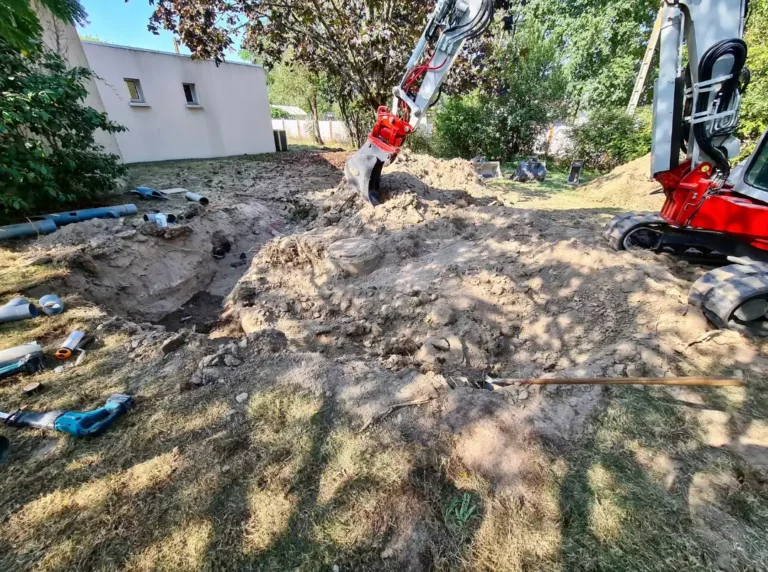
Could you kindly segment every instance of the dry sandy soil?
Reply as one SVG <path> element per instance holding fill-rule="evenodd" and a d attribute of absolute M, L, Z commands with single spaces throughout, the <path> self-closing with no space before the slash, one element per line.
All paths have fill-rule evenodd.
<path fill-rule="evenodd" d="M 187 570 L 196 569 L 403 570 L 765 570 L 768 557 L 768 439 L 765 344 L 733 332 L 714 332 L 700 313 L 687 305 L 688 288 L 706 269 L 670 257 L 610 250 L 600 234 L 607 219 L 624 210 L 655 210 L 663 200 L 647 177 L 648 159 L 639 159 L 575 191 L 480 181 L 463 160 L 444 161 L 405 153 L 383 173 L 389 201 L 374 209 L 340 184 L 346 152 L 308 151 L 271 156 L 133 166 L 130 182 L 160 188 L 183 187 L 209 197 L 210 207 L 192 208 L 176 195 L 167 204 L 141 203 L 141 213 L 158 207 L 186 218 L 166 234 L 136 218 L 75 224 L 48 236 L 2 250 L 3 300 L 57 291 L 70 307 L 61 317 L 0 326 L 2 347 L 38 338 L 51 351 L 75 327 L 95 332 L 99 340 L 83 366 L 37 374 L 46 391 L 26 398 L 19 391 L 29 378 L 6 380 L 0 387 L 2 409 L 93 408 L 116 390 L 138 398 L 133 412 L 102 437 L 85 441 L 28 430 L 5 430 L 14 447 L 0 474 L 0 568 L 8 570 Z M 497 392 L 483 389 L 485 378 L 677 376 L 702 374 L 743 376 L 748 387 L 715 390 L 514 386 Z M 364 273 L 329 264 L 328 253 L 352 238 L 373 252 Z M 212 257 L 214 246 L 229 246 L 225 258 Z"/>

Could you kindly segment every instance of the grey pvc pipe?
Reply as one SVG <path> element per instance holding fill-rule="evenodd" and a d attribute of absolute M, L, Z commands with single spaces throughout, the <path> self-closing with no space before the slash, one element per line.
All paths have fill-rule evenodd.
<path fill-rule="evenodd" d="M 57 226 L 55 222 L 51 220 L 43 219 L 45 220 L 34 220 L 31 222 L 4 226 L 0 227 L 0 240 L 28 237 L 34 237 L 40 235 L 53 233 L 57 230 Z"/>
<path fill-rule="evenodd" d="M 0 351 L 0 367 L 3 367 L 14 364 L 27 355 L 43 352 L 43 349 L 37 342 L 14 347 L 6 350 Z"/>
<path fill-rule="evenodd" d="M 0 308 L 0 324 L 13 322 L 38 317 L 38 312 L 36 307 L 34 304 L 28 303 L 27 305 L 7 306 Z"/>
<path fill-rule="evenodd" d="M 144 221 L 148 222 L 152 222 L 156 223 L 159 227 L 166 228 L 168 223 L 173 224 L 177 222 L 177 218 L 174 214 L 160 213 L 150 213 L 143 216 Z"/>
<path fill-rule="evenodd" d="M 188 192 L 183 196 L 189 201 L 193 202 L 197 202 L 204 206 L 208 205 L 210 201 L 205 197 L 196 194 L 194 193 Z"/>

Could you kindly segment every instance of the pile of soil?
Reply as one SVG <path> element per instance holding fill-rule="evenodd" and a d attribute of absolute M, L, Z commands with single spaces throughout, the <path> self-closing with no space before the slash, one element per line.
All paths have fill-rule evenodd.
<path fill-rule="evenodd" d="M 609 173 L 592 181 L 580 189 L 591 201 L 634 210 L 658 210 L 663 200 L 663 195 L 650 193 L 661 189 L 661 184 L 650 178 L 651 162 L 651 155 L 648 154 L 616 168 Z"/>

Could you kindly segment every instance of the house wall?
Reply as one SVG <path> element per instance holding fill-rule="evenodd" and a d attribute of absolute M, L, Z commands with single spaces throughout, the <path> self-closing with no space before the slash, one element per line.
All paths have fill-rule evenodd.
<path fill-rule="evenodd" d="M 72 24 L 66 23 L 52 16 L 50 12 L 35 2 L 33 5 L 40 20 L 43 31 L 42 41 L 48 48 L 57 53 L 72 67 L 90 67 L 89 63 L 76 30 Z M 97 130 L 94 135 L 96 143 L 104 147 L 105 151 L 121 156 L 121 152 L 114 134 L 105 132 L 101 130 Z M 101 112 L 105 112 L 106 110 L 94 80 L 89 80 L 86 87 L 89 93 L 84 102 L 88 106 Z"/>
<path fill-rule="evenodd" d="M 275 151 L 265 73 L 259 65 L 224 63 L 217 67 L 213 61 L 193 60 L 187 56 L 88 42 L 81 42 L 90 66 L 99 78 L 97 82 L 98 91 L 110 118 L 128 128 L 127 132 L 115 134 L 125 163 L 216 157 L 271 152 Z M 131 104 L 124 78 L 139 79 L 146 105 Z M 187 107 L 182 83 L 195 83 L 200 108 Z"/>

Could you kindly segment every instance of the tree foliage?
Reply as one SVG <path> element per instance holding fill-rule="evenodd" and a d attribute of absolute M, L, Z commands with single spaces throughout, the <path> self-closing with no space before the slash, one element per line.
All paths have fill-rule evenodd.
<path fill-rule="evenodd" d="M 16 49 L 28 51 L 34 48 L 36 41 L 42 36 L 42 28 L 39 20 L 33 8 L 30 0 L 0 0 L 0 36 Z M 39 0 L 39 4 L 50 11 L 53 16 L 70 23 L 85 23 L 87 15 L 85 11 L 78 0 Z"/>
<path fill-rule="evenodd" d="M 651 115 L 649 109 L 641 109 L 633 116 L 628 115 L 622 106 L 621 108 L 605 108 L 593 110 L 589 115 L 587 122 L 574 128 L 572 133 L 573 141 L 573 156 L 579 159 L 586 160 L 590 167 L 602 170 L 607 170 L 644 155 L 650 150 L 651 140 Z"/>
<path fill-rule="evenodd" d="M 481 87 L 469 97 L 449 99 L 436 114 L 436 147 L 442 155 L 470 158 L 479 154 L 504 160 L 518 154 L 530 152 L 538 135 L 549 125 L 566 114 L 565 101 L 566 81 L 556 52 L 557 46 L 535 22 L 526 23 L 513 36 L 498 28 L 483 71 L 476 76 Z"/>
<path fill-rule="evenodd" d="M 745 95 L 742 101 L 740 135 L 745 141 L 744 155 L 750 153 L 761 135 L 768 127 L 768 41 L 768 0 L 751 0 L 746 29 L 745 40 L 748 45 L 748 56 L 747 65 L 751 73 L 751 80 Z"/>
<path fill-rule="evenodd" d="M 558 52 L 563 64 L 568 83 L 568 97 L 576 110 L 585 105 L 587 109 L 626 106 L 628 102 L 650 35 L 654 21 L 659 9 L 659 0 L 638 0 L 626 1 L 604 0 L 533 0 L 525 7 L 525 17 L 540 22 L 559 46 Z"/>
<path fill-rule="evenodd" d="M 359 97 L 370 109 L 388 103 L 393 85 L 397 84 L 429 13 L 434 7 L 434 0 L 152 0 L 156 8 L 149 27 L 156 32 L 162 27 L 176 33 L 195 56 L 222 60 L 227 49 L 232 47 L 234 36 L 242 35 L 244 48 L 263 59 L 268 68 L 280 63 L 298 64 L 311 73 L 324 73 L 336 81 L 336 88 L 349 101 Z"/>
<path fill-rule="evenodd" d="M 54 202 L 63 203 L 79 200 L 113 189 L 116 178 L 125 172 L 116 155 L 106 154 L 94 142 L 94 132 L 98 129 L 114 133 L 125 129 L 109 120 L 104 114 L 82 104 L 88 92 L 85 85 L 94 75 L 88 68 L 69 68 L 59 55 L 37 47 L 25 55 L 0 38 L 0 175 L 0 208 L 6 212 L 43 208 L 49 210 Z"/>

